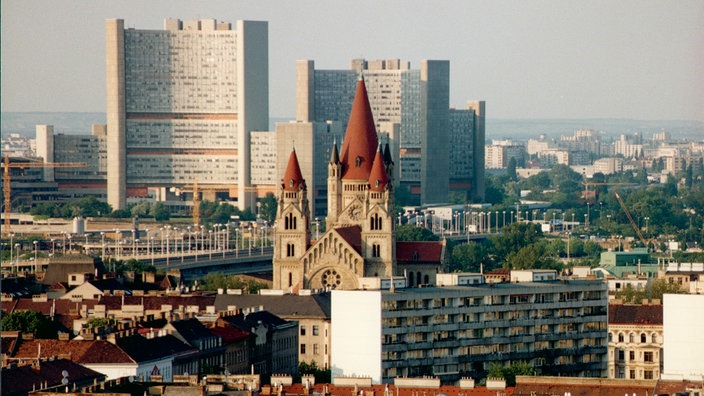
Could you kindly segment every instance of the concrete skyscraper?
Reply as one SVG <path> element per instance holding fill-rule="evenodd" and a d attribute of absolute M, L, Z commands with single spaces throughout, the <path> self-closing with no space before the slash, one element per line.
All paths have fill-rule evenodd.
<path fill-rule="evenodd" d="M 250 170 L 250 132 L 268 130 L 268 22 L 237 21 L 235 25 L 210 19 L 187 21 L 166 19 L 162 30 L 125 29 L 123 19 L 106 20 L 107 149 L 108 202 L 115 209 L 125 208 L 129 197 L 142 197 L 148 195 L 150 189 L 158 189 L 165 195 L 190 192 L 195 180 L 206 199 L 227 198 L 236 199 L 240 208 L 251 207 L 254 198 Z"/>

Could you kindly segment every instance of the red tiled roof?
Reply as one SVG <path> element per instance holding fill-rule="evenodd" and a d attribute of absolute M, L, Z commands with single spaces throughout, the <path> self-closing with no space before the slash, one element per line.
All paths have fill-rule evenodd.
<path fill-rule="evenodd" d="M 631 395 L 642 396 L 651 395 L 655 384 L 655 380 L 630 380 L 597 378 L 544 377 L 520 376 L 516 379 L 517 382 L 514 395 L 534 395 L 538 396 L 549 395 L 563 395 L 568 392 L 573 396 L 616 396 Z"/>
<path fill-rule="evenodd" d="M 457 386 L 440 386 L 439 388 L 397 387 L 390 383 L 388 386 L 389 393 L 395 396 L 416 396 L 421 394 L 434 395 L 444 394 L 448 396 L 497 396 L 497 390 L 489 390 L 485 387 L 476 387 L 472 389 L 462 389 Z M 327 386 L 327 391 L 334 396 L 344 396 L 354 394 L 355 386 L 336 386 L 332 384 L 316 384 L 311 387 L 311 393 L 318 393 L 323 394 Z M 380 384 L 369 386 L 361 386 L 357 387 L 357 391 L 364 391 L 364 394 L 385 395 L 386 385 Z M 283 388 L 287 395 L 303 395 L 308 394 L 303 384 L 297 383 Z M 514 387 L 508 387 L 500 391 L 503 395 L 510 396 L 514 394 Z"/>
<path fill-rule="evenodd" d="M 248 338 L 252 334 L 238 329 L 233 327 L 214 327 L 207 329 L 213 334 L 222 338 L 223 343 L 231 343 L 243 340 Z"/>
<path fill-rule="evenodd" d="M 99 303 L 105 305 L 107 310 L 120 310 L 124 300 L 124 305 L 139 305 L 144 304 L 144 309 L 149 311 L 156 310 L 161 310 L 162 305 L 171 305 L 173 310 L 180 307 L 193 306 L 197 305 L 200 311 L 205 311 L 207 306 L 214 306 L 215 296 L 125 296 L 123 301 L 123 296 L 101 296 Z"/>
<path fill-rule="evenodd" d="M 656 385 L 655 390 L 653 393 L 655 395 L 661 395 L 665 394 L 670 395 L 674 395 L 678 393 L 684 392 L 688 389 L 701 389 L 703 383 L 699 382 L 682 380 L 683 381 L 665 380 L 659 380 Z"/>
<path fill-rule="evenodd" d="M 389 183 L 389 179 L 384 165 L 384 161 L 383 156 L 380 149 L 376 154 L 368 181 L 371 191 L 383 191 Z"/>
<path fill-rule="evenodd" d="M 49 357 L 63 355 L 70 355 L 70 360 L 77 363 L 84 364 L 113 363 L 113 364 L 124 363 L 135 363 L 125 352 L 115 345 L 105 340 L 70 340 L 37 339 L 33 340 L 22 340 L 13 358 L 36 358 L 41 348 L 41 357 Z"/>
<path fill-rule="evenodd" d="M 485 275 L 510 275 L 511 270 L 510 269 L 500 268 L 501 269 L 496 269 L 489 272 L 486 272 Z"/>
<path fill-rule="evenodd" d="M 657 325 L 663 325 L 663 305 L 647 305 L 625 304 L 610 304 L 608 311 L 609 315 L 608 324 L 634 324 Z"/>
<path fill-rule="evenodd" d="M 378 144 L 378 140 L 373 116 L 369 102 L 364 81 L 360 80 L 357 85 L 356 92 L 352 107 L 346 132 L 340 155 L 343 167 L 342 172 L 342 178 L 348 180 L 367 180 L 371 171 L 373 158 Z"/>
<path fill-rule="evenodd" d="M 349 244 L 354 247 L 357 252 L 361 252 L 361 227 L 356 225 L 352 226 L 336 228 L 335 227 L 335 231 Z"/>
<path fill-rule="evenodd" d="M 415 262 L 424 263 L 438 263 L 442 260 L 443 242 L 435 242 L 417 241 L 413 242 L 409 241 L 396 241 L 396 254 L 397 262 L 402 262 L 411 263 Z"/>
<path fill-rule="evenodd" d="M 287 191 L 298 191 L 304 182 L 298 159 L 294 148 L 291 153 L 288 162 L 284 175 L 283 180 L 283 189 Z"/>

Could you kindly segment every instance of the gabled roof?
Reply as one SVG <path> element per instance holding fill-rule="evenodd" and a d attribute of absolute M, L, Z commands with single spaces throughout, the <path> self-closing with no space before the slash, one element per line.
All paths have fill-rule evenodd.
<path fill-rule="evenodd" d="M 443 246 L 443 242 L 429 241 L 396 241 L 396 254 L 397 262 L 402 263 L 440 263 L 442 259 Z"/>
<path fill-rule="evenodd" d="M 352 226 L 336 228 L 333 230 L 336 232 L 349 244 L 359 253 L 361 252 L 361 227 L 357 225 Z"/>
<path fill-rule="evenodd" d="M 49 387 L 57 386 L 62 384 L 63 376 L 64 371 L 68 373 L 67 378 L 69 384 L 76 383 L 92 383 L 94 380 L 101 381 L 105 379 L 105 375 L 65 359 L 59 359 L 51 361 L 43 361 L 36 365 L 28 365 L 16 367 L 2 367 L 2 395 L 18 395 L 30 393 L 34 389 L 42 388 L 44 383 Z"/>
<path fill-rule="evenodd" d="M 37 339 L 33 340 L 22 340 L 13 358 L 36 358 L 41 348 L 41 356 L 46 358 L 54 356 L 69 355 L 71 361 L 81 364 L 109 364 L 134 363 L 134 361 L 130 356 L 117 346 L 105 340 L 65 340 L 43 339 Z"/>
<path fill-rule="evenodd" d="M 298 191 L 301 187 L 301 186 L 305 187 L 304 181 L 297 156 L 294 148 L 291 153 L 289 157 L 288 163 L 284 174 L 282 187 L 286 191 Z"/>
<path fill-rule="evenodd" d="M 221 317 L 223 320 L 241 330 L 248 331 L 260 325 L 264 325 L 268 328 L 274 328 L 291 323 L 267 311 L 258 311 L 245 314 L 240 314 Z"/>
<path fill-rule="evenodd" d="M 177 310 L 181 307 L 194 306 L 198 306 L 200 311 L 205 311 L 207 306 L 212 306 L 215 300 L 215 296 L 202 296 L 198 295 L 194 296 L 150 296 L 118 296 L 100 296 L 99 304 L 105 305 L 107 310 L 120 310 L 124 301 L 124 305 L 144 305 L 144 309 L 148 311 L 161 310 L 163 305 L 171 305 L 173 310 Z"/>
<path fill-rule="evenodd" d="M 235 295 L 221 294 L 216 297 L 215 302 L 216 310 L 221 311 L 227 310 L 228 306 L 236 306 L 242 308 L 261 306 L 266 310 L 277 316 L 288 319 L 305 318 L 311 318 L 330 319 L 330 293 L 322 293 L 308 296 L 304 296 L 288 294 L 284 295 L 265 295 L 249 294 Z"/>
<path fill-rule="evenodd" d="M 385 166 L 382 152 L 380 146 L 375 157 L 368 181 L 369 186 L 370 190 L 375 191 L 384 191 L 389 182 L 389 178 Z"/>
<path fill-rule="evenodd" d="M 140 335 L 132 335 L 125 337 L 117 338 L 116 343 L 120 348 L 136 362 L 142 362 L 160 359 L 165 357 L 199 352 L 196 348 L 190 346 L 184 343 L 172 335 L 167 335 L 162 337 L 146 338 Z"/>
<path fill-rule="evenodd" d="M 378 139 L 372 112 L 370 106 L 364 81 L 360 80 L 357 85 L 356 92 L 352 107 L 346 132 L 340 155 L 341 162 L 343 166 L 342 173 L 342 179 L 349 180 L 368 180 L 371 169 L 375 151 L 378 145 Z"/>
<path fill-rule="evenodd" d="M 610 304 L 608 311 L 609 316 L 608 323 L 611 324 L 631 324 L 654 325 L 663 325 L 663 305 L 648 305 L 626 304 Z"/>
<path fill-rule="evenodd" d="M 185 319 L 186 320 L 173 321 L 169 323 L 179 334 L 184 339 L 191 345 L 196 346 L 199 340 L 208 339 L 215 337 L 198 319 L 195 318 Z"/>

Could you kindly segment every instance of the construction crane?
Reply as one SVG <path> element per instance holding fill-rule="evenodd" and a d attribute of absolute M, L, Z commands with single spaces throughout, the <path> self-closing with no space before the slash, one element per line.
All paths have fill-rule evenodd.
<path fill-rule="evenodd" d="M 87 166 L 87 163 L 81 162 L 60 162 L 62 163 L 34 161 L 26 162 L 18 162 L 10 163 L 9 155 L 5 154 L 3 164 L 2 162 L 3 174 L 4 214 L 4 226 L 1 234 L 7 235 L 10 234 L 11 200 L 11 176 L 10 169 L 46 168 L 74 168 Z"/>
<path fill-rule="evenodd" d="M 639 228 L 633 219 L 625 204 L 618 193 L 619 192 L 614 192 L 615 196 L 617 199 L 620 205 L 627 217 L 631 225 L 635 231 L 637 235 L 645 247 L 648 248 L 649 245 L 642 234 Z"/>
<path fill-rule="evenodd" d="M 193 224 L 197 227 L 200 223 L 200 202 L 201 202 L 198 189 L 198 183 L 197 179 L 194 179 L 193 188 Z"/>

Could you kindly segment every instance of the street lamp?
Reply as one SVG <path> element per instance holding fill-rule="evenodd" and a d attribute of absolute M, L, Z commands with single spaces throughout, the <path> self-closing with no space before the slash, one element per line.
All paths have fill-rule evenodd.
<path fill-rule="evenodd" d="M 502 211 L 503 217 L 502 224 L 502 228 L 505 227 L 506 223 L 506 211 L 504 211 L 506 210 Z"/>
<path fill-rule="evenodd" d="M 38 257 L 38 241 L 34 240 L 36 241 L 33 241 L 34 247 L 34 253 L 35 271 L 35 275 L 38 271 L 38 265 L 37 261 Z"/>
<path fill-rule="evenodd" d="M 209 239 L 208 237 L 209 245 L 209 259 L 212 260 L 212 230 L 208 230 Z"/>
<path fill-rule="evenodd" d="M 13 272 L 17 273 L 17 267 L 19 264 L 19 256 L 20 250 L 19 250 L 21 245 L 19 243 L 15 243 L 15 248 L 16 256 L 15 260 L 18 262 L 15 265 L 14 270 Z M 12 262 L 12 258 L 11 256 L 11 260 Z"/>
<path fill-rule="evenodd" d="M 648 222 L 650 218 L 649 217 L 645 217 L 644 219 L 646 223 L 645 230 L 647 236 L 648 234 L 648 230 L 649 230 L 648 226 Z"/>
<path fill-rule="evenodd" d="M 66 253 L 65 244 L 66 246 L 66 232 L 64 231 L 62 231 L 62 255 L 65 255 Z"/>
<path fill-rule="evenodd" d="M 52 245 L 52 258 L 55 254 L 55 238 L 53 238 L 51 239 Z"/>

